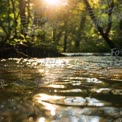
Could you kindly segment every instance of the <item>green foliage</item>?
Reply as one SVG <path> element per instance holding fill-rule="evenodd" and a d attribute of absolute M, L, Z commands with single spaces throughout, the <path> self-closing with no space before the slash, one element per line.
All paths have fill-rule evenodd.
<path fill-rule="evenodd" d="M 39 46 L 50 47 L 56 50 L 63 52 L 64 50 L 68 52 L 79 52 L 83 51 L 83 52 L 108 51 L 108 47 L 103 39 L 94 26 L 88 14 L 88 12 L 83 2 L 81 1 L 71 0 L 67 6 L 63 7 L 54 8 L 46 7 L 41 0 L 31 0 L 31 3 L 23 2 L 26 0 L 22 0 L 20 4 L 20 0 L 17 0 L 13 2 L 13 0 L 7 0 L 5 1 L 1 1 L 0 8 L 0 36 L 4 34 L 5 37 L 3 41 L 11 45 L 22 44 L 31 44 L 34 46 Z M 102 0 L 97 0 L 93 2 L 93 0 L 90 0 L 91 7 L 92 7 L 100 25 L 101 26 L 105 29 L 106 29 L 106 25 L 108 24 L 108 12 L 107 14 L 108 6 L 109 4 L 104 0 L 100 2 Z M 120 34 L 118 31 L 119 26 L 121 17 L 120 14 L 117 12 L 121 10 L 122 5 L 117 4 L 122 2 L 118 0 L 114 1 L 115 6 L 119 6 L 120 7 L 115 7 L 112 14 L 112 26 L 111 30 L 109 34 L 110 38 L 120 45 L 122 44 L 120 40 L 122 39 Z M 118 14 L 119 18 L 118 22 L 116 13 Z M 36 11 L 38 13 L 33 13 Z M 34 5 L 33 7 L 30 5 Z"/>

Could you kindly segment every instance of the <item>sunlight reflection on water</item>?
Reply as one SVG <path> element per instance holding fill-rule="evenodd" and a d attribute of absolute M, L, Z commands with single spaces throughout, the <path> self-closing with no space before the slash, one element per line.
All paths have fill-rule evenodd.
<path fill-rule="evenodd" d="M 16 119 L 18 118 L 17 122 L 22 118 L 22 122 L 64 122 L 62 121 L 71 122 L 112 122 L 116 119 L 122 116 L 121 102 L 120 98 L 122 94 L 121 86 L 122 76 L 122 67 L 117 65 L 117 67 L 109 65 L 111 61 L 111 57 L 91 56 L 83 57 L 71 57 L 53 58 L 35 59 L 37 58 L 29 59 L 11 59 L 13 58 L 7 59 L 2 59 L 0 62 L 0 88 L 1 92 L 0 99 L 3 99 L 0 102 L 0 107 L 5 107 L 0 109 L 0 122 L 2 117 L 4 118 L 3 121 L 4 122 L 5 117 L 7 120 L 8 116 L 12 119 L 12 114 L 16 114 Z M 13 100 L 8 100 L 9 95 Z M 33 111 L 30 115 L 28 111 Z M 28 108 L 33 107 L 30 109 Z"/>

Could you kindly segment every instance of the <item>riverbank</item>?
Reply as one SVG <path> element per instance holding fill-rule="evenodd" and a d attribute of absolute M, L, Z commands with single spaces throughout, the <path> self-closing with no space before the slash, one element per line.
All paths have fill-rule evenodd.
<path fill-rule="evenodd" d="M 25 58 L 29 58 L 34 57 L 32 58 L 36 57 L 38 58 L 51 57 L 59 57 L 64 56 L 64 55 L 60 53 L 55 49 L 47 47 L 39 46 L 33 47 L 35 46 L 24 45 L 10 46 L 12 45 L 8 45 L 4 46 L 0 46 L 0 58 L 21 58 L 21 57 Z"/>

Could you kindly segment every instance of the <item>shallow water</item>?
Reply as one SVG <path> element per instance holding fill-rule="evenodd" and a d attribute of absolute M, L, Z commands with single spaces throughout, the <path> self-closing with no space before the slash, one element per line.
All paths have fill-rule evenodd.
<path fill-rule="evenodd" d="M 0 61 L 0 122 L 65 122 L 63 121 L 70 122 L 121 122 L 122 120 L 122 60 L 119 56 L 119 58 L 108 56 L 97 56 L 87 55 L 89 56 L 73 57 L 52 58 L 36 59 L 2 59 Z"/>

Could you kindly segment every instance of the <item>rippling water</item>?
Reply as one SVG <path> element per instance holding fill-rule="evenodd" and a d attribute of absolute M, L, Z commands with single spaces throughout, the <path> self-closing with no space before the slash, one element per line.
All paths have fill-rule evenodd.
<path fill-rule="evenodd" d="M 0 122 L 65 122 L 63 121 L 70 122 L 121 122 L 122 120 L 122 73 L 122 59 L 114 57 L 108 56 L 97 56 L 87 55 L 89 56 L 73 57 L 52 58 L 36 59 L 1 59 L 0 62 Z"/>

